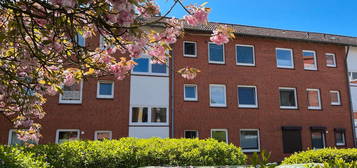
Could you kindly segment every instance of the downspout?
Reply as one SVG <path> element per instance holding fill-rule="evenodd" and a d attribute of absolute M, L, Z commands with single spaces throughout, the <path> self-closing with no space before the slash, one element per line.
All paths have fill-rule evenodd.
<path fill-rule="evenodd" d="M 171 96 L 170 94 L 171 100 L 171 138 L 174 138 L 175 133 L 174 130 L 175 132 L 174 125 L 174 116 L 175 118 L 174 113 L 175 115 L 174 110 L 174 80 L 175 75 L 174 58 L 174 46 L 170 46 L 172 47 L 171 56 L 172 56 L 171 59 L 171 66 L 170 64 L 171 74 L 170 76 L 171 80 Z"/>
<path fill-rule="evenodd" d="M 345 68 L 347 79 L 347 86 L 349 97 L 350 110 L 350 114 L 352 126 L 353 145 L 355 147 L 356 147 L 356 143 L 355 141 L 356 135 L 354 123 L 353 108 L 352 96 L 350 86 L 349 76 L 348 69 L 348 63 L 347 65 L 348 61 L 347 61 L 349 50 L 350 50 L 350 46 L 347 46 L 345 60 Z"/>

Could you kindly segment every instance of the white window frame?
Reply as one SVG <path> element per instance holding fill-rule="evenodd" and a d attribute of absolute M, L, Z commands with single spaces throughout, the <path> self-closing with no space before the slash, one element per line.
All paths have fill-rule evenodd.
<path fill-rule="evenodd" d="M 168 106 L 158 105 L 131 105 L 129 111 L 130 109 L 129 116 L 129 124 L 130 126 L 143 125 L 153 125 L 168 126 L 169 124 L 169 108 Z M 148 122 L 132 122 L 132 108 L 135 108 L 133 107 L 144 108 L 148 108 Z M 151 122 L 152 113 L 151 109 L 154 108 L 166 108 L 166 121 L 165 123 Z"/>
<path fill-rule="evenodd" d="M 229 142 L 228 137 L 229 137 L 228 134 L 228 129 L 211 129 L 211 138 L 214 139 L 213 136 L 213 132 L 216 131 L 224 131 L 226 134 L 226 143 L 228 143 Z"/>
<path fill-rule="evenodd" d="M 183 56 L 186 57 L 197 57 L 197 43 L 192 41 L 183 41 Z M 195 55 L 193 55 L 185 54 L 185 43 L 193 43 L 195 46 Z"/>
<path fill-rule="evenodd" d="M 209 84 L 209 99 L 210 107 L 227 107 L 227 103 L 226 92 L 226 85 L 224 84 Z M 212 87 L 213 87 L 216 86 L 223 87 L 224 89 L 224 100 L 225 104 L 212 104 L 211 99 L 212 99 L 211 88 Z"/>
<path fill-rule="evenodd" d="M 81 133 L 79 129 L 57 129 L 56 132 L 56 136 L 55 143 L 58 144 L 59 142 L 59 133 L 62 132 L 78 132 L 78 134 L 77 139 L 80 140 L 80 135 Z"/>
<path fill-rule="evenodd" d="M 222 46 L 223 50 L 223 62 L 217 61 L 211 61 L 210 58 L 210 44 L 213 44 L 218 45 L 212 42 L 208 42 L 208 62 L 211 64 L 225 64 L 225 46 L 226 45 L 222 44 L 223 48 Z"/>
<path fill-rule="evenodd" d="M 198 101 L 198 88 L 196 84 L 184 84 L 184 100 L 187 101 Z M 188 98 L 187 99 L 185 90 L 186 86 L 196 87 L 195 88 L 195 96 L 197 97 L 193 98 Z"/>
<path fill-rule="evenodd" d="M 83 82 L 84 84 L 83 80 L 78 81 L 80 82 L 80 99 L 78 100 L 62 100 L 62 94 L 59 94 L 59 103 L 62 104 L 82 104 L 82 101 L 83 97 L 82 99 L 83 95 L 82 97 L 83 93 Z M 63 89 L 63 86 L 62 87 Z"/>
<path fill-rule="evenodd" d="M 276 64 L 278 68 L 294 69 L 294 54 L 292 49 L 286 48 L 275 48 L 275 52 Z M 292 65 L 290 66 L 284 66 L 278 65 L 277 50 L 281 50 L 290 51 L 291 53 L 291 57 Z"/>
<path fill-rule="evenodd" d="M 332 92 L 333 93 L 337 93 L 338 98 L 338 102 L 332 102 L 332 99 L 331 101 L 331 105 L 336 105 L 337 106 L 341 105 L 341 102 L 340 91 L 336 90 L 331 90 L 329 91 L 330 93 L 330 99 L 331 97 Z"/>
<path fill-rule="evenodd" d="M 336 58 L 334 53 L 325 53 L 325 60 L 326 60 L 326 56 L 329 55 L 333 57 L 334 64 L 327 64 L 327 62 L 326 62 L 326 66 L 329 67 L 337 67 Z"/>
<path fill-rule="evenodd" d="M 86 47 L 86 38 L 82 35 L 79 33 L 77 33 L 76 38 L 75 36 L 76 42 L 79 46 L 84 47 Z M 78 36 L 82 36 L 83 37 L 84 45 L 82 46 L 79 44 L 78 40 Z"/>
<path fill-rule="evenodd" d="M 241 132 L 244 131 L 255 131 L 257 132 L 258 144 L 258 149 L 245 149 L 241 148 L 243 152 L 260 152 L 260 133 L 259 129 L 240 129 L 239 131 L 239 135 L 241 139 Z M 241 147 L 241 144 L 240 145 Z"/>
<path fill-rule="evenodd" d="M 304 70 L 315 70 L 313 71 L 318 70 L 317 64 L 317 60 L 316 51 L 310 50 L 302 50 L 302 53 L 306 52 L 310 52 L 314 54 L 314 68 L 305 68 L 305 67 L 304 65 Z M 304 58 L 304 54 L 302 54 L 303 59 Z"/>
<path fill-rule="evenodd" d="M 98 80 L 97 85 L 97 96 L 95 97 L 102 99 L 113 99 L 114 97 L 114 83 L 116 82 L 109 80 Z M 101 83 L 108 84 L 112 84 L 112 94 L 110 95 L 100 95 L 100 84 L 103 84 Z"/>
<path fill-rule="evenodd" d="M 309 91 L 317 91 L 319 106 L 318 107 L 314 106 L 309 106 L 308 104 L 308 109 L 314 110 L 318 110 L 322 109 L 321 100 L 320 89 L 307 88 L 306 90 L 307 94 Z M 308 101 L 309 101 L 309 100 L 307 97 Z M 308 97 L 308 94 L 307 95 Z M 309 105 L 309 102 L 308 103 Z"/>
<path fill-rule="evenodd" d="M 237 93 L 238 107 L 241 108 L 258 108 L 258 96 L 257 96 L 258 94 L 257 87 L 253 85 L 238 85 L 237 88 Z M 255 105 L 251 105 L 239 104 L 239 89 L 240 87 L 245 88 L 254 88 L 255 90 L 255 103 L 256 103 Z"/>
<path fill-rule="evenodd" d="M 335 142 L 336 141 L 335 145 L 338 146 L 345 146 L 346 144 L 345 135 L 345 131 L 335 131 Z M 343 138 L 343 143 L 338 143 L 336 140 L 337 140 L 336 137 L 336 133 L 343 133 L 342 140 Z"/>
<path fill-rule="evenodd" d="M 19 129 L 9 129 L 8 138 L 8 144 L 9 146 L 13 144 L 11 144 L 12 137 L 12 133 L 17 131 Z M 38 142 L 35 143 L 38 144 Z"/>
<path fill-rule="evenodd" d="M 297 94 L 296 88 L 290 87 L 279 87 L 279 101 L 280 109 L 298 109 L 298 105 Z M 293 90 L 294 92 L 295 102 L 295 106 L 281 106 L 280 98 L 281 94 L 280 96 L 280 90 L 282 89 L 289 90 Z"/>
<path fill-rule="evenodd" d="M 95 130 L 94 140 L 98 140 L 98 133 L 109 133 L 109 140 L 112 140 L 112 131 L 106 130 L 97 130 L 96 132 Z"/>
<path fill-rule="evenodd" d="M 255 49 L 254 45 L 250 45 L 236 44 L 235 47 L 236 65 L 247 66 L 255 66 Z M 238 53 L 238 48 L 239 46 L 246 47 L 251 47 L 253 50 L 253 54 L 252 52 L 253 56 L 252 54 L 253 59 L 253 63 L 252 64 L 248 63 L 239 63 L 238 60 L 238 55 L 237 51 Z"/>
<path fill-rule="evenodd" d="M 197 130 L 184 130 L 184 138 L 186 138 L 186 132 L 191 131 L 196 132 L 197 137 L 195 138 L 199 138 L 199 131 Z"/>
<path fill-rule="evenodd" d="M 131 74 L 138 75 L 143 75 L 158 76 L 168 76 L 169 74 L 169 59 L 166 63 L 166 73 L 153 73 L 152 70 L 152 66 L 153 64 L 151 63 L 151 59 L 148 55 L 144 55 L 140 57 L 137 59 L 142 58 L 148 59 L 149 63 L 148 61 L 148 72 L 136 72 L 135 73 L 134 68 L 132 68 L 131 73 Z M 134 58 L 131 59 L 134 61 Z"/>

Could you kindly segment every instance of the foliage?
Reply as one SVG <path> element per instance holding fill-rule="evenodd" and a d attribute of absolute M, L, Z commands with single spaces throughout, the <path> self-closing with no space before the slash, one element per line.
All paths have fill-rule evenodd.
<path fill-rule="evenodd" d="M 269 159 L 270 159 L 271 154 L 269 151 L 269 153 L 264 150 L 262 150 L 260 154 L 259 154 L 255 152 L 253 154 L 249 159 L 249 165 L 250 163 L 253 167 L 268 168 L 273 168 L 277 166 L 275 163 L 270 163 Z"/>
<path fill-rule="evenodd" d="M 34 153 L 28 152 L 23 151 L 23 147 L 12 147 L 0 146 L 0 168 L 48 168 L 50 167 L 47 163 L 43 161 L 43 157 L 36 157 Z"/>
<path fill-rule="evenodd" d="M 283 160 L 282 164 L 291 164 L 312 163 L 322 163 L 332 161 L 336 159 L 342 159 L 344 162 L 349 163 L 355 161 L 357 161 L 357 148 L 345 149 L 325 148 L 327 149 L 311 150 L 296 153 L 288 157 Z"/>
<path fill-rule="evenodd" d="M 187 166 L 191 165 L 195 166 L 212 165 L 241 165 L 245 163 L 246 157 L 239 148 L 231 144 L 222 143 L 212 139 L 203 140 L 193 139 L 165 139 L 155 138 L 147 139 L 123 138 L 119 140 L 91 141 L 74 141 L 61 144 L 38 145 L 27 149 L 29 151 L 34 153 L 38 156 L 44 157 L 47 162 L 52 166 L 56 168 L 115 168 L 119 167 L 123 168 L 128 167 L 155 166 Z"/>
<path fill-rule="evenodd" d="M 173 0 L 173 6 L 162 16 L 159 7 L 153 0 L 0 0 L 0 112 L 13 123 L 15 128 L 27 128 L 18 132 L 19 138 L 25 141 L 31 139 L 38 142 L 40 125 L 34 122 L 44 117 L 45 113 L 42 107 L 46 100 L 46 95 L 55 95 L 62 92 L 62 85 L 71 86 L 80 80 L 89 77 L 112 76 L 116 79 L 123 80 L 133 67 L 137 64 L 132 58 L 139 58 L 144 54 L 149 56 L 153 63 L 165 64 L 170 57 L 169 52 L 171 44 L 175 43 L 178 37 L 183 35 L 183 24 L 193 25 L 206 24 L 210 9 L 202 5 L 192 5 L 185 7 L 180 0 Z M 226 26 L 222 26 L 213 32 L 211 40 L 217 44 L 227 43 L 230 38 L 234 37 L 233 30 Z M 184 20 L 166 17 L 177 4 L 181 5 L 188 13 Z M 197 75 L 198 69 L 185 67 L 181 72 L 182 77 L 191 79 Z M 90 41 L 101 37 L 103 44 L 98 46 L 88 45 L 84 46 L 80 42 L 81 37 Z"/>

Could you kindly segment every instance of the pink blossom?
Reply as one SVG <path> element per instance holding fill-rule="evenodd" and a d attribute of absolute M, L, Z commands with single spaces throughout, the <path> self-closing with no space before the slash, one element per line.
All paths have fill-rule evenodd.
<path fill-rule="evenodd" d="M 197 19 L 193 16 L 191 15 L 187 15 L 185 16 L 184 17 L 184 18 L 189 25 L 197 25 L 198 23 Z"/>
<path fill-rule="evenodd" d="M 72 86 L 76 81 L 73 73 L 68 71 L 68 70 L 64 72 L 65 77 L 64 81 L 64 85 L 68 86 Z"/>
<path fill-rule="evenodd" d="M 153 57 L 152 61 L 154 64 L 157 63 L 161 64 L 166 62 L 167 57 L 165 53 L 166 53 L 166 51 L 164 47 L 160 45 L 156 45 L 156 46 L 150 48 L 150 52 L 149 50 L 148 54 Z"/>
<path fill-rule="evenodd" d="M 189 25 L 193 25 L 194 26 L 198 24 L 206 24 L 208 20 L 208 15 L 209 9 L 204 7 L 198 8 L 200 7 L 192 6 L 192 5 L 188 7 L 188 8 L 191 14 L 190 15 L 186 15 L 184 18 Z"/>
<path fill-rule="evenodd" d="M 225 43 L 229 42 L 229 40 L 227 36 L 228 35 L 223 34 L 225 33 L 214 31 L 214 33 L 212 37 L 210 37 L 210 40 L 216 44 L 219 45 L 225 44 Z"/>

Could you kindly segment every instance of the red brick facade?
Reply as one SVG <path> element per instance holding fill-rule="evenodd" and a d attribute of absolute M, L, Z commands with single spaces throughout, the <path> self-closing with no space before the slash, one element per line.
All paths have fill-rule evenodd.
<path fill-rule="evenodd" d="M 189 81 L 182 78 L 178 74 L 174 74 L 174 104 L 169 105 L 174 107 L 174 138 L 180 138 L 184 136 L 184 130 L 199 130 L 199 138 L 209 138 L 211 129 L 227 129 L 229 142 L 239 146 L 239 129 L 259 129 L 260 139 L 260 149 L 272 152 L 272 160 L 277 161 L 287 154 L 283 154 L 282 126 L 302 126 L 302 141 L 303 149 L 311 148 L 311 126 L 327 127 L 326 138 L 326 146 L 335 146 L 334 128 L 345 128 L 346 147 L 353 147 L 350 105 L 349 101 L 347 73 L 345 67 L 345 47 L 341 45 L 317 43 L 301 41 L 248 36 L 239 36 L 224 46 L 225 56 L 225 64 L 208 64 L 208 49 L 209 35 L 186 33 L 184 38 L 177 41 L 173 48 L 175 70 L 187 66 L 195 67 L 201 70 L 197 78 Z M 85 80 L 83 88 L 82 104 L 75 105 L 65 104 L 59 104 L 58 96 L 50 97 L 45 107 L 48 114 L 41 122 L 43 126 L 42 132 L 43 136 L 39 143 L 55 143 L 56 129 L 81 129 L 80 139 L 94 139 L 94 131 L 99 130 L 111 130 L 114 139 L 128 136 L 130 88 L 130 77 L 122 81 L 115 81 L 114 99 L 96 99 L 97 79 Z M 257 109 L 238 108 L 237 91 L 237 85 L 253 85 L 257 86 L 258 105 Z M 236 66 L 235 44 L 254 45 L 255 55 L 255 66 Z M 297 89 L 298 109 L 282 110 L 279 106 L 279 87 L 293 87 Z M 227 107 L 209 107 L 209 84 L 226 84 L 226 91 Z M 284 69 L 276 67 L 275 48 L 293 48 L 294 69 Z M 306 88 L 315 88 L 320 89 L 322 110 L 308 110 Z M 317 55 L 318 71 L 313 71 L 304 70 L 302 55 L 302 50 L 315 50 Z M 186 102 L 183 97 L 183 84 L 198 84 L 198 101 Z M 183 57 L 183 44 L 184 40 L 197 42 L 197 58 Z M 11 124 L 0 116 L 0 143 L 7 144 L 9 131 Z M 329 90 L 340 90 L 342 106 L 331 106 Z M 337 68 L 326 67 L 324 53 L 336 53 Z M 98 45 L 99 38 L 87 40 L 89 47 Z M 171 120 L 171 106 L 169 110 Z"/>

